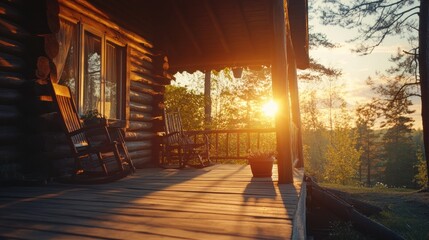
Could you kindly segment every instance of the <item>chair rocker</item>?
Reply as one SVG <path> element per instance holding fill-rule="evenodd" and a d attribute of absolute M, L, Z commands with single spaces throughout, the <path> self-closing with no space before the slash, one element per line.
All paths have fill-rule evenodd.
<path fill-rule="evenodd" d="M 164 110 L 165 135 L 163 137 L 162 164 L 163 167 L 172 168 L 184 168 L 186 165 L 198 168 L 204 167 L 212 165 L 210 158 L 210 146 L 208 136 L 204 134 L 200 134 L 200 136 L 186 132 L 183 129 L 180 113 L 178 112 L 168 112 Z M 199 164 L 190 163 L 192 160 L 196 160 Z"/>
<path fill-rule="evenodd" d="M 51 83 L 53 91 L 53 101 L 56 107 L 71 150 L 72 155 L 75 160 L 75 169 L 74 176 L 84 173 L 91 174 L 90 170 L 84 169 L 83 163 L 96 161 L 93 158 L 97 158 L 98 164 L 101 168 L 101 172 L 93 171 L 92 175 L 109 176 L 118 173 L 126 175 L 127 170 L 134 171 L 135 169 L 127 151 L 124 140 L 120 131 L 118 128 L 109 129 L 107 122 L 101 122 L 92 126 L 83 126 L 72 97 L 70 89 L 67 86 Z M 109 132 L 115 131 L 116 141 L 113 141 Z M 117 165 L 116 169 L 108 170 L 111 166 Z M 96 134 L 97 141 L 92 140 Z M 113 164 L 107 164 L 112 162 L 113 159 Z"/>

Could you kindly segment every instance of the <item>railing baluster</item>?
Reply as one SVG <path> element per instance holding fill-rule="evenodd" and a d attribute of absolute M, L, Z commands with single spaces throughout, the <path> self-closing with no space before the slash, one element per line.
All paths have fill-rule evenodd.
<path fill-rule="evenodd" d="M 260 149 L 260 132 L 258 132 L 257 135 L 257 148 L 259 152 Z"/>
<path fill-rule="evenodd" d="M 227 131 L 226 136 L 226 157 L 230 156 L 229 155 L 229 134 Z"/>
<path fill-rule="evenodd" d="M 246 151 L 248 152 L 250 149 L 250 131 L 247 131 L 247 140 Z"/>
<path fill-rule="evenodd" d="M 240 155 L 240 134 L 241 133 L 237 132 L 237 142 L 236 146 L 237 150 L 237 157 L 241 156 Z"/>

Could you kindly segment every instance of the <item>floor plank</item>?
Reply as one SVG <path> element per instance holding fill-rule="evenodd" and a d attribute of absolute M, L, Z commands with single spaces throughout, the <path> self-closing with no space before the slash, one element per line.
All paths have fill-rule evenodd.
<path fill-rule="evenodd" d="M 294 184 L 278 184 L 274 168 L 272 178 L 252 178 L 249 167 L 240 165 L 216 165 L 202 169 L 144 169 L 124 179 L 109 184 L 91 185 L 70 185 L 54 183 L 40 187 L 4 187 L 0 193 L 0 238 L 13 239 L 160 239 L 287 239 L 292 237 L 293 222 L 301 189 L 303 174 L 301 170 L 295 171 Z"/>

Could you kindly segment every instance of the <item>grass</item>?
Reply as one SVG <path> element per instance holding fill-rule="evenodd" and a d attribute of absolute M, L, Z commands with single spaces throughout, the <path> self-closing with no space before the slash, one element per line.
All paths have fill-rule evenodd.
<path fill-rule="evenodd" d="M 347 186 L 328 184 L 321 184 L 321 186 L 334 189 L 348 193 L 354 198 L 382 208 L 383 210 L 380 214 L 370 217 L 373 219 L 391 229 L 406 239 L 412 240 L 429 239 L 429 192 L 418 193 L 414 190 L 399 188 L 371 188 L 351 186 Z"/>

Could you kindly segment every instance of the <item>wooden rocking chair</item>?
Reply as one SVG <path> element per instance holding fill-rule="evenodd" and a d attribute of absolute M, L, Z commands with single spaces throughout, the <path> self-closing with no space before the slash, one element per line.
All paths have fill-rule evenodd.
<path fill-rule="evenodd" d="M 179 112 L 171 112 L 167 113 L 165 109 L 164 112 L 165 134 L 163 137 L 162 166 L 165 167 L 178 166 L 175 168 L 182 168 L 187 165 L 199 168 L 208 166 L 212 164 L 210 158 L 210 146 L 208 136 L 204 134 L 200 136 L 195 136 L 195 134 L 191 134 L 184 131 L 182 124 L 181 117 Z M 200 164 L 193 164 L 189 161 L 196 159 Z"/>
<path fill-rule="evenodd" d="M 85 172 L 84 171 L 82 163 L 85 159 L 91 161 L 95 155 L 101 168 L 102 172 L 106 176 L 119 172 L 124 173 L 127 168 L 133 172 L 135 169 L 129 156 L 121 133 L 119 129 L 114 129 L 117 137 L 114 142 L 112 139 L 106 122 L 89 127 L 83 126 L 81 122 L 69 88 L 67 86 L 51 83 L 53 91 L 53 101 L 57 108 L 63 127 L 65 133 L 73 156 L 75 160 L 75 175 Z M 107 165 L 107 160 L 112 160 L 113 157 L 118 168 L 113 171 L 109 171 Z M 97 143 L 91 140 L 93 134 L 97 134 L 97 138 L 103 136 L 101 141 L 98 139 Z"/>

